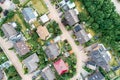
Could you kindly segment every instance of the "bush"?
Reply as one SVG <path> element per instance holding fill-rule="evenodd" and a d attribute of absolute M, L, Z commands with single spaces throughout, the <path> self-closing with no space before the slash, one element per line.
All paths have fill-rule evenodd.
<path fill-rule="evenodd" d="M 3 10 L 2 7 L 0 7 L 0 14 Z"/>
<path fill-rule="evenodd" d="M 14 4 L 20 4 L 20 1 L 18 0 L 12 0 Z"/>

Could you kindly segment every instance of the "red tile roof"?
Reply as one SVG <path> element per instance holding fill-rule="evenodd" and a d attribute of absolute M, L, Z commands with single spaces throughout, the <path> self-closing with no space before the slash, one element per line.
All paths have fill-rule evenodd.
<path fill-rule="evenodd" d="M 68 67 L 62 59 L 61 59 L 57 61 L 53 64 L 59 75 L 61 75 L 67 72 L 68 72 L 69 67 L 68 69 Z"/>

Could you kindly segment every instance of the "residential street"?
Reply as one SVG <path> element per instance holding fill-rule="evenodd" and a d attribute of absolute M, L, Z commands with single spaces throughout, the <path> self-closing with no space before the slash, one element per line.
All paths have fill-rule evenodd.
<path fill-rule="evenodd" d="M 111 0 L 114 4 L 116 8 L 116 10 L 120 15 L 120 2 L 119 2 L 116 0 Z"/>
<path fill-rule="evenodd" d="M 32 80 L 32 78 L 31 74 L 29 75 L 25 75 L 23 70 L 22 65 L 18 58 L 16 54 L 13 50 L 7 50 L 12 47 L 12 43 L 8 41 L 7 42 L 5 38 L 4 40 L 1 36 L 0 38 L 0 45 L 3 50 L 8 57 L 9 59 L 12 63 L 21 77 L 22 77 L 22 80 Z"/>
<path fill-rule="evenodd" d="M 85 53 L 83 53 L 75 43 L 68 31 L 66 30 L 64 26 L 61 22 L 60 17 L 59 19 L 59 14 L 58 14 L 56 9 L 51 5 L 50 0 L 44 0 L 46 3 L 50 12 L 49 17 L 54 20 L 58 23 L 59 23 L 60 29 L 62 30 L 63 34 L 61 37 L 64 39 L 67 39 L 70 44 L 72 47 L 72 48 L 76 55 L 77 59 L 77 72 L 76 76 L 75 76 L 70 80 L 76 80 L 78 75 L 80 74 L 80 72 L 84 71 L 82 68 L 82 66 L 85 64 L 83 62 L 87 59 L 87 55 L 86 57 Z"/>

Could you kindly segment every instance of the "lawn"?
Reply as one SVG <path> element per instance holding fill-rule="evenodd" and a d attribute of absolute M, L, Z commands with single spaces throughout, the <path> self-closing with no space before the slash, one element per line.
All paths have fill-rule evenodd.
<path fill-rule="evenodd" d="M 6 80 L 21 80 L 21 78 L 16 70 L 14 66 L 10 66 L 9 68 L 4 70 L 6 74 L 8 79 Z"/>
<path fill-rule="evenodd" d="M 0 49 L 0 65 L 5 62 L 9 60 L 8 59 L 7 56 L 6 56 L 1 48 Z"/>
<path fill-rule="evenodd" d="M 1 53 L 0 51 L 0 64 L 4 63 L 4 62 L 8 61 L 8 59 L 4 53 L 4 52 Z"/>
<path fill-rule="evenodd" d="M 86 12 L 87 13 L 85 9 L 84 10 L 84 6 L 80 1 L 76 0 L 75 0 L 75 4 L 78 11 L 81 12 Z"/>
<path fill-rule="evenodd" d="M 11 20 L 7 22 L 14 22 L 14 21 L 18 23 L 21 28 L 21 30 L 24 36 L 28 39 L 29 37 L 29 35 L 26 30 L 28 29 L 28 26 L 27 26 L 25 21 L 21 13 L 17 12 Z"/>
<path fill-rule="evenodd" d="M 31 0 L 33 4 L 34 10 L 35 8 L 40 15 L 41 15 L 47 12 L 48 10 L 46 5 L 43 0 Z"/>

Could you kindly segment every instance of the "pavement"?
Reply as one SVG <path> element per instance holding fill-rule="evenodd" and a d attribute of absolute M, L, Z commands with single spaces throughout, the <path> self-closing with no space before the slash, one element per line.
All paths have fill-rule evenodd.
<path fill-rule="evenodd" d="M 19 60 L 15 52 L 13 51 L 15 50 L 9 50 L 9 47 L 10 49 L 13 45 L 12 42 L 8 41 L 6 40 L 8 39 L 2 39 L 4 38 L 0 37 L 0 45 L 4 52 L 12 63 L 21 77 L 22 77 L 22 80 L 32 80 L 32 74 L 27 75 L 29 74 L 25 75 L 22 67 L 22 64 Z"/>
<path fill-rule="evenodd" d="M 116 0 L 111 0 L 114 4 L 116 8 L 116 10 L 120 15 L 120 1 Z"/>
<path fill-rule="evenodd" d="M 76 45 L 73 39 L 70 34 L 65 28 L 63 24 L 61 22 L 61 18 L 60 20 L 59 15 L 57 11 L 53 5 L 51 4 L 50 0 L 44 0 L 47 5 L 50 12 L 50 14 L 48 15 L 50 19 L 54 20 L 58 23 L 60 28 L 62 32 L 63 33 L 61 37 L 64 39 L 68 40 L 69 44 L 71 45 L 73 50 L 75 53 L 77 60 L 77 66 L 76 64 L 77 68 L 76 71 L 77 69 L 77 74 L 70 80 L 75 80 L 79 77 L 77 76 L 81 74 L 79 73 L 84 71 L 82 67 L 83 67 L 84 64 L 85 63 L 83 62 L 87 60 L 87 56 L 83 51 L 78 48 L 80 47 Z"/>

